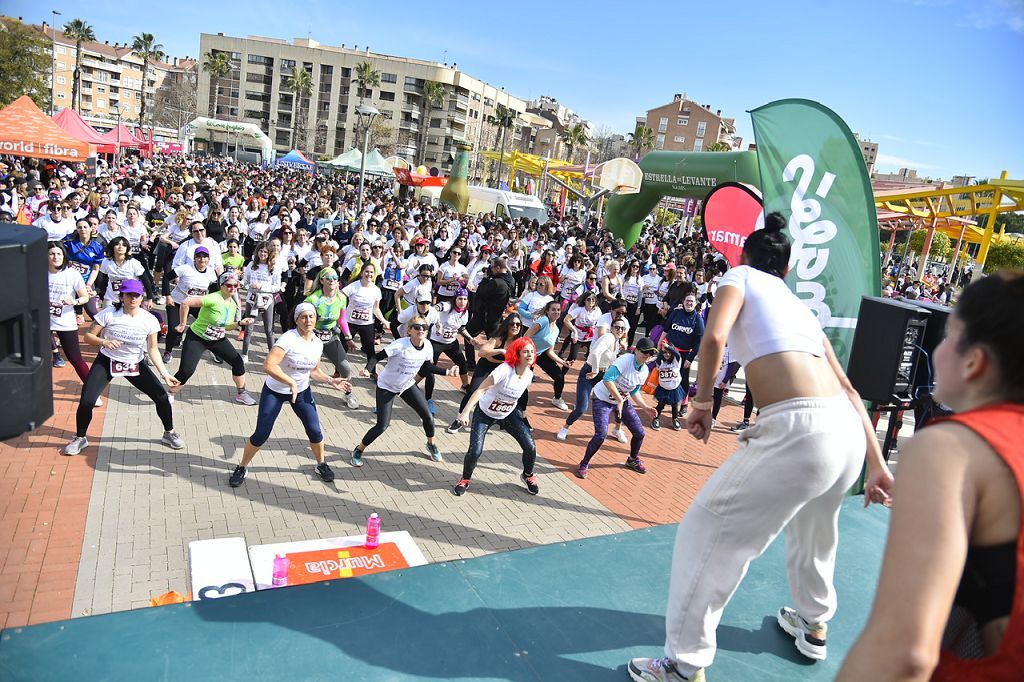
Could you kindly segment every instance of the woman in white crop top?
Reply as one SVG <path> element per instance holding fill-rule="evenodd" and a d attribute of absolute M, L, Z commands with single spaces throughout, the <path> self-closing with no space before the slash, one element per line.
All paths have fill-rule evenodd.
<path fill-rule="evenodd" d="M 797 649 L 812 660 L 826 656 L 826 624 L 837 608 L 833 583 L 839 507 L 860 473 L 866 456 L 868 467 L 865 503 L 888 501 L 892 481 L 865 409 L 835 356 L 815 317 L 785 285 L 790 253 L 785 217 L 775 212 L 765 217 L 765 228 L 752 234 L 745 243 L 741 265 L 720 280 L 701 344 L 696 396 L 691 402 L 687 423 L 690 434 L 706 443 L 710 434 L 713 385 L 728 340 L 733 358 L 745 366 L 746 379 L 761 413 L 755 425 L 738 435 L 739 449 L 718 469 L 698 495 L 678 527 L 669 590 L 664 658 L 630 660 L 629 667 L 634 679 L 661 679 L 669 672 L 688 680 L 712 663 L 715 652 L 715 633 L 723 610 L 749 565 L 781 531 L 786 530 L 788 571 L 794 603 L 775 614 L 780 627 L 794 638 Z"/>

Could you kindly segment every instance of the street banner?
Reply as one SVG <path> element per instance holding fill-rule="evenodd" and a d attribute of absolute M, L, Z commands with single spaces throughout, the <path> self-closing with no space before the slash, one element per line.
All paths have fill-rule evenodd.
<path fill-rule="evenodd" d="M 703 203 L 702 212 L 702 223 L 708 240 L 712 247 L 724 256 L 732 268 L 739 265 L 745 241 L 754 231 L 763 227 L 764 216 L 760 192 L 754 187 L 740 183 L 727 182 L 720 185 L 711 192 Z"/>
<path fill-rule="evenodd" d="M 880 296 L 879 236 L 873 193 L 861 150 L 851 130 L 838 115 L 815 101 L 784 98 L 751 111 L 765 214 L 778 211 L 789 217 L 788 233 L 793 246 L 787 285 L 815 313 L 844 368 L 848 361 L 862 296 Z"/>

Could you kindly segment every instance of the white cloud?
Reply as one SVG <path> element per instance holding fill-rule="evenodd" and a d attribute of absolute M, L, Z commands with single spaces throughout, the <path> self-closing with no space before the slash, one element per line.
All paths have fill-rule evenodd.
<path fill-rule="evenodd" d="M 926 169 L 937 170 L 943 170 L 932 164 L 902 157 L 883 153 L 879 153 L 876 158 L 876 164 L 879 165 L 891 166 L 895 168 L 906 168 L 918 170 Z"/>

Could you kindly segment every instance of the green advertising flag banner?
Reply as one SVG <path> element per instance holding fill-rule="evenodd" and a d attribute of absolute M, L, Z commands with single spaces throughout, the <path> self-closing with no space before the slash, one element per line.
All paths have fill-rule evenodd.
<path fill-rule="evenodd" d="M 765 213 L 778 211 L 789 217 L 788 233 L 793 245 L 787 284 L 817 316 L 844 367 L 848 361 L 862 296 L 880 296 L 880 262 L 878 228 L 873 194 L 861 150 L 852 132 L 838 115 L 815 101 L 785 98 L 751 111 Z"/>

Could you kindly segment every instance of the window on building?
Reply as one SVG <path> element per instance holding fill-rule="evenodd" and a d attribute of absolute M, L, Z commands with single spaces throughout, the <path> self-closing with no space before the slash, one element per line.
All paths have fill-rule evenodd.
<path fill-rule="evenodd" d="M 95 100 L 95 106 L 98 108 L 105 108 L 106 106 L 106 100 L 104 99 L 99 99 Z"/>
<path fill-rule="evenodd" d="M 664 134 L 660 134 L 657 136 L 656 149 L 664 149 L 666 137 Z"/>
<path fill-rule="evenodd" d="M 442 118 L 432 118 L 430 121 L 430 128 L 442 128 Z"/>
<path fill-rule="evenodd" d="M 689 116 L 684 116 L 686 117 L 678 117 L 677 120 L 677 125 L 680 126 L 687 126 L 689 121 Z"/>
<path fill-rule="evenodd" d="M 285 59 L 281 59 L 281 67 L 282 71 L 289 71 L 294 69 L 296 64 L 295 60 Z"/>
<path fill-rule="evenodd" d="M 105 85 L 97 85 L 97 92 L 102 93 L 106 93 L 107 89 Z"/>
<path fill-rule="evenodd" d="M 60 54 L 66 54 L 67 50 L 65 46 L 57 46 L 57 53 Z"/>
<path fill-rule="evenodd" d="M 664 133 L 667 131 L 668 121 L 668 117 L 661 117 L 660 120 L 658 130 L 659 133 Z"/>
<path fill-rule="evenodd" d="M 674 136 L 674 143 L 678 143 L 680 144 L 685 143 L 685 136 Z"/>
<path fill-rule="evenodd" d="M 232 60 L 239 61 L 241 58 L 241 53 L 236 52 L 232 52 L 230 57 Z"/>
<path fill-rule="evenodd" d="M 57 83 L 61 85 L 66 85 L 67 81 L 66 77 L 61 76 L 57 76 Z"/>
<path fill-rule="evenodd" d="M 267 65 L 273 65 L 273 60 L 272 58 L 260 55 L 250 54 L 247 58 L 248 63 L 252 64 Z"/>
<path fill-rule="evenodd" d="M 66 64 L 67 63 L 58 61 L 57 64 L 57 68 L 63 70 L 67 68 Z"/>
<path fill-rule="evenodd" d="M 351 68 L 346 67 L 342 67 L 341 70 L 341 76 L 344 78 L 350 78 L 351 74 Z"/>
<path fill-rule="evenodd" d="M 706 128 L 706 121 L 700 121 L 698 124 L 696 136 L 698 138 L 703 138 L 705 134 Z"/>
<path fill-rule="evenodd" d="M 694 152 L 698 152 L 702 151 L 703 145 L 703 139 L 699 138 L 695 140 L 694 147 Z"/>
<path fill-rule="evenodd" d="M 64 92 L 58 91 L 56 95 L 58 99 L 66 99 L 66 95 Z"/>
<path fill-rule="evenodd" d="M 494 101 L 489 98 L 485 97 L 483 100 L 485 106 L 492 106 Z"/>
<path fill-rule="evenodd" d="M 391 92 L 379 91 L 379 99 L 382 101 L 391 101 L 391 102 L 395 101 L 395 93 Z"/>
<path fill-rule="evenodd" d="M 380 73 L 380 79 L 382 83 L 397 83 L 397 74 L 389 73 Z"/>

